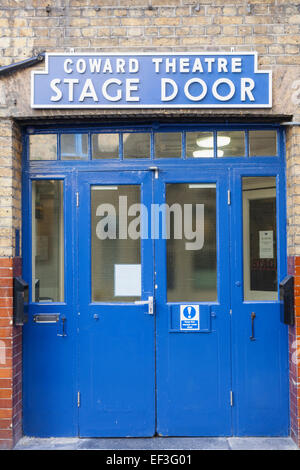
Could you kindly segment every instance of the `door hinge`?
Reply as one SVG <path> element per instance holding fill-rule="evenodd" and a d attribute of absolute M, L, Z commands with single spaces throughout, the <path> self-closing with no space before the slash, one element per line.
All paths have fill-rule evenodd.
<path fill-rule="evenodd" d="M 228 201 L 228 205 L 232 204 L 231 203 L 231 192 L 229 189 L 227 192 Z"/>
<path fill-rule="evenodd" d="M 79 207 L 79 192 L 76 192 L 76 207 Z"/>
<path fill-rule="evenodd" d="M 233 404 L 233 391 L 230 391 L 230 405 L 232 408 Z"/>
<path fill-rule="evenodd" d="M 77 406 L 80 407 L 81 403 L 81 394 L 79 390 L 77 393 Z"/>

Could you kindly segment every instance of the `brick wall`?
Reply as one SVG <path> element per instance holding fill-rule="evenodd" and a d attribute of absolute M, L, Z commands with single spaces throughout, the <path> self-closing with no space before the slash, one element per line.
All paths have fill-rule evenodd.
<path fill-rule="evenodd" d="M 21 185 L 20 181 L 21 169 L 21 137 L 19 129 L 11 120 L 0 120 L 0 448 L 11 448 L 22 434 L 22 328 L 13 326 L 13 276 L 21 275 L 21 258 L 15 258 L 15 230 L 20 229 L 21 213 Z"/>
<path fill-rule="evenodd" d="M 21 327 L 16 327 L 12 325 L 13 293 L 13 276 L 20 275 L 21 271 L 21 266 L 20 259 L 16 258 L 1 258 L 0 261 L 0 349 L 0 448 L 11 448 L 16 441 L 21 437 L 22 433 L 22 331 Z"/>
<path fill-rule="evenodd" d="M 288 225 L 287 229 L 288 251 L 288 274 L 295 276 L 295 326 L 289 328 L 289 346 L 290 384 L 290 402 L 291 424 L 291 435 L 300 447 L 300 366 L 299 362 L 300 356 L 300 260 L 300 236 L 299 232 L 300 216 L 300 128 L 296 126 L 291 128 L 287 131 L 286 138 L 287 172 L 287 219 Z"/>

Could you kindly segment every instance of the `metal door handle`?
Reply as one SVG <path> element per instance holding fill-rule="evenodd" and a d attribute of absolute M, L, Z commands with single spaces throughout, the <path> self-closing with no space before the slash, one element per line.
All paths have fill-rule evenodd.
<path fill-rule="evenodd" d="M 57 336 L 64 337 L 68 336 L 67 335 L 65 329 L 66 317 L 64 316 L 61 317 L 62 323 L 62 334 L 59 334 L 58 332 Z"/>
<path fill-rule="evenodd" d="M 135 304 L 138 305 L 148 305 L 148 314 L 153 315 L 154 313 L 154 298 L 153 296 L 149 296 L 147 301 L 135 301 Z"/>
<path fill-rule="evenodd" d="M 255 340 L 254 327 L 254 321 L 256 317 L 256 316 L 255 312 L 252 312 L 251 315 L 251 323 L 252 335 L 250 336 L 250 340 L 253 341 Z"/>

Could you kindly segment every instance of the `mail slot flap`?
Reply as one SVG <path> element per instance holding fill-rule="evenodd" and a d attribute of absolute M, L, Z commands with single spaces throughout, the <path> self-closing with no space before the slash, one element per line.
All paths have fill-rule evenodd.
<path fill-rule="evenodd" d="M 33 317 L 34 322 L 37 323 L 57 323 L 59 320 L 60 314 L 35 314 Z"/>
<path fill-rule="evenodd" d="M 279 288 L 280 286 L 280 313 L 281 321 L 285 324 L 290 325 L 294 325 L 294 277 L 289 275 L 284 278 L 280 283 Z"/>

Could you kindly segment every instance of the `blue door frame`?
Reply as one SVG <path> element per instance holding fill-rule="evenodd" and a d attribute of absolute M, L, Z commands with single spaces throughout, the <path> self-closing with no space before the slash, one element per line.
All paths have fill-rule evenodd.
<path fill-rule="evenodd" d="M 242 177 L 272 176 L 276 177 L 277 255 L 278 284 L 286 276 L 286 232 L 283 228 L 286 222 L 285 213 L 285 174 L 281 169 L 274 167 L 272 172 L 261 164 L 254 172 L 252 167 L 232 170 L 231 181 L 233 193 L 237 195 L 232 204 L 231 231 L 234 235 L 232 259 L 231 303 L 232 307 L 232 328 L 233 390 L 237 390 L 237 399 L 240 405 L 234 409 L 233 418 L 233 428 L 239 436 L 265 435 L 272 436 L 285 435 L 289 426 L 289 401 L 288 392 L 289 388 L 288 365 L 288 327 L 280 322 L 279 301 L 243 301 L 243 254 L 242 237 L 243 231 L 242 220 L 239 216 L 242 212 Z M 255 340 L 251 342 L 250 337 L 252 333 L 251 316 L 255 312 Z"/>
<path fill-rule="evenodd" d="M 108 171 L 116 184 L 132 172 L 132 184 L 141 182 L 139 174 L 151 175 L 148 167 L 154 164 L 160 169 L 159 178 L 153 181 L 153 201 L 162 202 L 165 194 L 164 185 L 168 182 L 198 182 L 216 181 L 218 189 L 218 293 L 219 305 L 207 306 L 216 316 L 211 318 L 212 333 L 179 334 L 170 330 L 170 318 L 177 307 L 166 302 L 165 240 L 155 240 L 155 253 L 158 289 L 155 294 L 157 306 L 156 322 L 157 414 L 156 431 L 163 435 L 283 435 L 289 434 L 288 391 L 288 344 L 287 327 L 279 322 L 279 302 L 264 302 L 259 305 L 242 301 L 243 270 L 241 177 L 246 176 L 277 176 L 277 235 L 278 281 L 286 275 L 285 155 L 284 146 L 284 132 L 279 126 L 235 125 L 200 126 L 196 125 L 166 125 L 159 129 L 165 131 L 213 130 L 215 135 L 217 130 L 277 129 L 278 134 L 279 152 L 277 157 L 258 157 L 199 159 L 175 159 L 155 160 L 151 149 L 151 160 L 108 161 L 28 161 L 28 132 L 23 133 L 24 153 L 22 210 L 23 216 L 23 276 L 29 283 L 31 278 L 31 181 L 37 179 L 60 179 L 64 181 L 64 195 L 65 301 L 61 303 L 29 303 L 29 321 L 24 327 L 23 366 L 24 434 L 43 437 L 52 436 L 99 435 L 92 422 L 92 410 L 86 410 L 86 431 L 80 433 L 80 413 L 85 414 L 84 393 L 78 409 L 78 391 L 89 383 L 83 374 L 84 383 L 80 383 L 80 345 L 85 348 L 87 339 L 77 334 L 79 330 L 89 330 L 88 323 L 83 326 L 83 318 L 78 315 L 81 306 L 79 292 L 88 288 L 77 256 L 82 224 L 88 223 L 87 212 L 77 215 L 75 193 L 83 190 L 88 172 L 92 172 L 91 181 L 102 181 Z M 206 415 L 194 396 L 188 407 L 181 399 L 184 382 L 179 383 L 177 372 L 183 371 L 182 352 L 190 348 L 204 354 L 210 349 L 210 339 L 216 342 L 222 355 L 221 366 L 215 401 L 221 408 L 210 409 Z M 33 323 L 33 315 L 40 313 L 61 313 L 67 318 L 67 338 L 57 336 L 63 325 L 41 325 Z M 68 127 L 52 128 L 48 126 L 34 129 L 34 133 L 58 133 L 58 153 L 60 153 L 60 133 L 87 132 L 91 143 L 91 132 L 110 132 L 117 127 L 72 128 Z M 106 435 L 153 435 L 155 431 L 155 404 L 149 412 L 148 429 L 114 432 L 110 429 Z M 257 341 L 249 342 L 251 324 L 249 316 L 254 309 L 257 314 Z M 205 361 L 201 366 L 201 376 L 213 377 L 213 369 Z M 150 131 L 153 145 L 153 132 L 158 126 L 141 126 L 130 127 L 134 131 Z M 197 384 L 194 389 L 204 405 L 207 390 Z M 196 364 L 192 361 L 186 370 L 186 377 L 194 377 Z M 231 190 L 231 204 L 227 205 L 227 190 Z M 153 389 L 154 377 L 144 381 Z M 233 404 L 228 396 L 233 390 Z M 128 131 L 129 125 L 117 129 Z M 266 386 L 266 375 L 272 385 Z M 148 404 L 156 398 L 149 395 Z M 89 145 L 89 160 L 91 159 L 91 145 Z M 170 362 L 162 360 L 166 354 Z M 86 305 L 86 312 L 93 307 Z M 168 373 L 168 381 L 163 380 Z M 152 367 L 150 358 L 149 373 Z M 257 385 L 255 378 L 261 381 Z"/>

